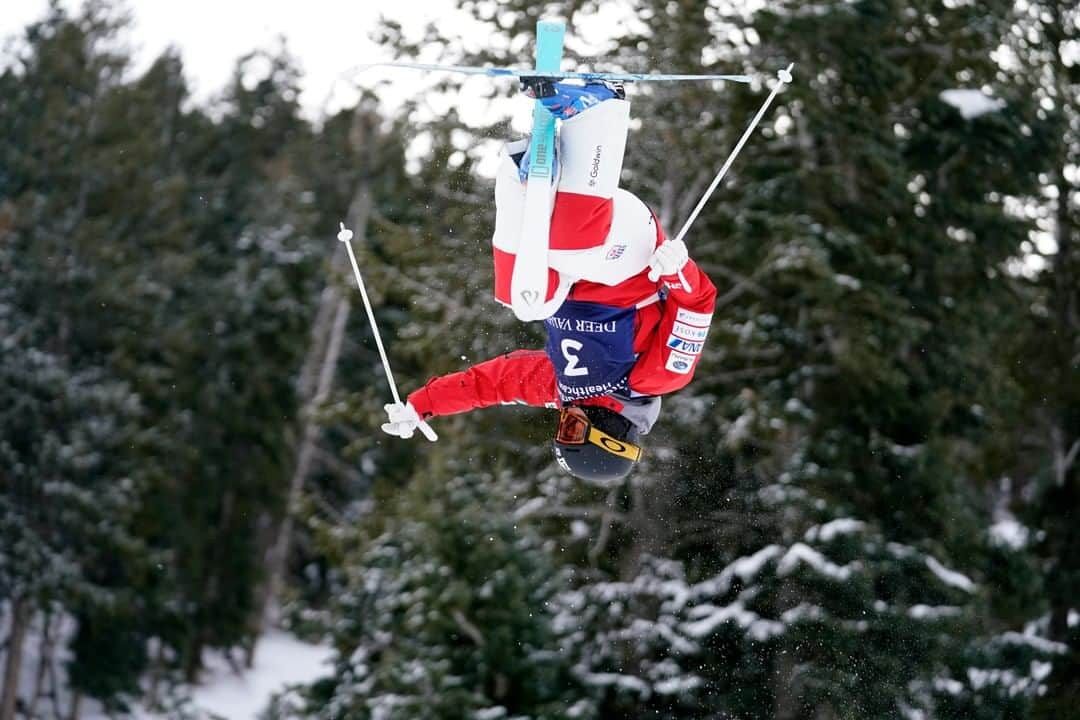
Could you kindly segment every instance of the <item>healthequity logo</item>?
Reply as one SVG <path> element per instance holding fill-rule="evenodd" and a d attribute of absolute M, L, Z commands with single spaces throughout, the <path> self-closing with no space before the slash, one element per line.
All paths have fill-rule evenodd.
<path fill-rule="evenodd" d="M 583 386 L 576 386 L 565 383 L 560 380 L 558 384 L 560 395 L 564 400 L 597 397 L 620 391 L 625 391 L 626 387 L 626 377 L 621 380 L 599 384 Z"/>

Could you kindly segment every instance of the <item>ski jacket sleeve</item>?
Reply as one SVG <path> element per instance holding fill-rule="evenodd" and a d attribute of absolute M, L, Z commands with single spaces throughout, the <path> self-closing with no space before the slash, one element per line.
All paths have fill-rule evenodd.
<path fill-rule="evenodd" d="M 425 385 L 408 396 L 408 400 L 422 418 L 455 414 L 499 404 L 521 404 L 536 406 L 557 407 L 558 399 L 554 369 L 546 354 L 540 350 L 520 350 L 479 363 L 464 371 L 432 378 Z"/>
<path fill-rule="evenodd" d="M 648 334 L 635 344 L 639 355 L 629 379 L 631 390 L 646 395 L 660 395 L 676 391 L 689 383 L 699 362 L 711 322 L 716 296 L 716 289 L 708 276 L 690 259 L 683 268 L 683 274 L 691 289 L 687 291 L 676 274 L 660 278 L 666 286 L 667 296 L 660 305 L 660 314 L 651 331 L 642 327 Z"/>

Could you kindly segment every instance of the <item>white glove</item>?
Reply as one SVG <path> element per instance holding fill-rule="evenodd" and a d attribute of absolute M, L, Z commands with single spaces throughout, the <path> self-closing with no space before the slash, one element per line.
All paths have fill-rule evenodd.
<path fill-rule="evenodd" d="M 384 432 L 405 439 L 411 438 L 418 428 L 427 439 L 433 442 L 438 439 L 434 431 L 419 415 L 411 403 L 399 403 L 386 404 L 384 408 L 387 413 L 389 422 L 384 423 L 381 427 Z"/>
<path fill-rule="evenodd" d="M 684 242 L 680 240 L 667 240 L 656 249 L 650 258 L 648 264 L 650 271 L 647 279 L 655 282 L 662 276 L 667 276 L 679 274 L 688 261 L 688 251 Z"/>

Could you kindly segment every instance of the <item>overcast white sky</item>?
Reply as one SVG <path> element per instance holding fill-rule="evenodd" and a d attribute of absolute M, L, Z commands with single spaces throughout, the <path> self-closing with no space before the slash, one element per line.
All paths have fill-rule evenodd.
<path fill-rule="evenodd" d="M 359 76 L 347 72 L 357 65 L 389 59 L 389 53 L 368 39 L 380 14 L 400 22 L 409 36 L 415 37 L 427 23 L 435 22 L 443 33 L 463 38 L 466 49 L 474 50 L 491 39 L 458 9 L 456 0 L 213 0 L 125 0 L 135 20 L 127 39 L 135 51 L 137 73 L 169 46 L 179 47 L 194 100 L 201 104 L 218 94 L 227 83 L 238 57 L 258 48 L 276 48 L 281 36 L 303 72 L 301 100 L 312 119 L 356 102 L 350 78 L 359 78 L 363 85 L 371 88 L 382 79 L 377 96 L 390 109 L 434 79 L 405 70 L 372 69 Z M 514 100 L 516 87 L 507 85 L 506 101 L 495 107 L 474 100 L 489 83 L 511 81 L 471 78 L 456 97 L 426 95 L 432 114 L 443 114 L 450 104 L 456 105 L 464 123 L 485 124 L 492 111 L 510 113 L 515 131 L 526 134 L 531 122 L 531 103 Z M 602 56 L 604 39 L 610 37 L 612 29 L 628 19 L 626 1 L 609 0 L 594 17 L 579 17 L 576 41 L 582 50 Z M 19 34 L 27 24 L 45 15 L 48 0 L 0 0 L 0 41 Z M 61 0 L 63 6 L 75 13 L 82 4 L 81 0 Z M 491 174 L 495 168 L 485 152 L 481 173 Z M 433 63 L 440 59 L 434 54 L 420 59 Z M 410 155 L 423 154 L 422 142 Z"/>
<path fill-rule="evenodd" d="M 464 38 L 472 50 L 487 39 L 458 8 L 454 0 L 217 0 L 125 0 L 136 21 L 129 38 L 137 52 L 137 69 L 144 67 L 170 44 L 180 49 L 195 100 L 207 100 L 223 88 L 238 57 L 257 48 L 274 48 L 282 35 L 304 72 L 302 102 L 314 114 L 318 114 L 333 91 L 339 103 L 351 103 L 343 73 L 357 65 L 388 59 L 388 54 L 368 38 L 380 14 L 401 22 L 407 32 L 418 33 L 428 22 L 436 22 L 442 32 Z M 48 0 L 0 0 L 0 39 L 17 34 L 30 22 L 44 15 Z M 625 2 L 611 0 L 595 18 L 584 18 L 577 28 L 580 33 L 601 40 L 625 15 Z M 364 84 L 374 83 L 378 78 L 395 80 L 379 94 L 393 104 L 396 85 L 403 96 L 415 91 L 419 78 L 408 71 L 375 70 L 364 74 Z M 77 11 L 81 0 L 61 0 L 66 9 Z M 527 124 L 528 106 L 523 104 Z"/>
<path fill-rule="evenodd" d="M 305 75 L 303 101 L 311 109 L 320 108 L 334 87 L 340 92 L 342 83 L 335 83 L 349 67 L 387 57 L 368 38 L 380 13 L 401 21 L 406 27 L 419 29 L 422 23 L 437 20 L 444 31 L 468 34 L 468 23 L 456 12 L 454 0 L 302 0 L 186 0 L 177 3 L 164 0 L 126 0 L 136 19 L 130 39 L 138 52 L 139 67 L 144 66 L 169 45 L 179 46 L 196 100 L 204 100 L 217 92 L 225 85 L 237 57 L 254 49 L 276 47 L 277 38 L 284 35 L 290 52 L 298 58 Z M 0 15 L 0 38 L 19 33 L 25 25 L 44 14 L 48 0 L 3 0 Z M 64 6 L 74 11 L 82 4 L 76 0 L 63 0 Z"/>

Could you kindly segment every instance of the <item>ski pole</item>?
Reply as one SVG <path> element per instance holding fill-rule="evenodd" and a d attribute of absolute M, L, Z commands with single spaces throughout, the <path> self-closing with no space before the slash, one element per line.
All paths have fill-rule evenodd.
<path fill-rule="evenodd" d="M 766 99 L 718 173 L 677 235 L 675 241 L 682 240 L 717 187 L 769 107 L 778 92 L 785 84 L 789 84 L 792 80 L 791 71 L 795 63 L 791 63 L 787 68 L 779 71 L 778 76 L 779 81 Z"/>
<path fill-rule="evenodd" d="M 351 243 L 353 235 L 352 231 L 346 228 L 343 223 L 339 223 L 340 230 L 337 236 L 338 240 L 345 243 L 355 277 L 361 294 L 368 318 L 371 324 L 376 343 L 395 404 L 401 405 L 401 400 L 381 338 L 373 311 L 358 265 Z M 422 433 L 428 440 L 434 442 L 439 437 L 426 421 L 421 420 L 418 425 Z"/>

